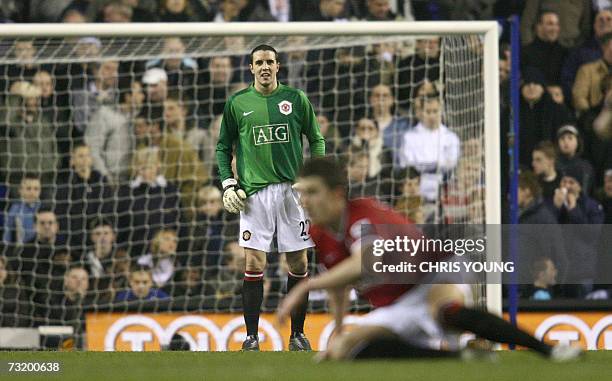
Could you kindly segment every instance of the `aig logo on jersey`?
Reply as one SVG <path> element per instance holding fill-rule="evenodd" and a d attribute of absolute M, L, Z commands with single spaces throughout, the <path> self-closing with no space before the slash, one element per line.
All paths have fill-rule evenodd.
<path fill-rule="evenodd" d="M 281 114 L 287 115 L 291 114 L 292 110 L 292 103 L 286 100 L 284 100 L 278 104 L 279 110 Z"/>
<path fill-rule="evenodd" d="M 253 133 L 255 144 L 256 146 L 275 143 L 284 143 L 289 142 L 289 137 L 288 124 L 272 124 L 274 125 L 254 126 L 253 129 Z"/>

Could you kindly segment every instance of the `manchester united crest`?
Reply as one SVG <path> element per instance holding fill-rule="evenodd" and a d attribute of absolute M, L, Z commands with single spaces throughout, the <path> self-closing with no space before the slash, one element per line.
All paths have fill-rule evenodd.
<path fill-rule="evenodd" d="M 249 230 L 245 230 L 242 235 L 243 240 L 246 241 L 250 240 L 251 236 L 251 232 Z"/>
<path fill-rule="evenodd" d="M 284 100 L 278 104 L 279 110 L 281 114 L 287 115 L 291 114 L 292 110 L 292 103 L 286 100 Z"/>

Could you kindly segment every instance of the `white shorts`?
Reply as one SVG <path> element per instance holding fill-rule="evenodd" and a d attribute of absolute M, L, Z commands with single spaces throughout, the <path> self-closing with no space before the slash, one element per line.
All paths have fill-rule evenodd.
<path fill-rule="evenodd" d="M 265 252 L 273 252 L 275 247 L 281 253 L 297 251 L 315 246 L 309 235 L 310 222 L 300 204 L 298 192 L 293 189 L 290 183 L 282 183 L 278 184 L 272 184 L 247 198 L 245 211 L 240 213 L 240 227 L 239 246 L 259 250 Z M 277 242 L 274 246 L 274 236 L 276 232 Z"/>
<path fill-rule="evenodd" d="M 453 332 L 444 328 L 431 316 L 427 300 L 428 294 L 432 286 L 431 284 L 421 284 L 403 295 L 392 304 L 377 309 L 356 320 L 355 325 L 372 326 L 379 326 L 387 328 L 408 343 L 420 347 L 439 350 L 440 349 L 458 350 L 460 346 L 459 341 L 459 332 Z M 465 296 L 465 302 L 468 307 L 472 304 L 472 296 L 471 285 L 457 284 Z"/>

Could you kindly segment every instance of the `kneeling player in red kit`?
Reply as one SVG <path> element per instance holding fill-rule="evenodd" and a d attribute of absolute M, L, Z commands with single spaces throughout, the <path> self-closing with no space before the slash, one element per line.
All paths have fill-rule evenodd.
<path fill-rule="evenodd" d="M 412 223 L 396 212 L 372 199 L 347 200 L 347 185 L 343 167 L 332 156 L 310 159 L 302 169 L 297 185 L 302 204 L 312 220 L 310 234 L 316 245 L 318 262 L 327 267 L 327 271 L 294 287 L 279 307 L 278 318 L 281 325 L 309 291 L 323 289 L 327 290 L 336 325 L 335 336 L 327 350 L 318 356 L 322 359 L 342 360 L 347 359 L 372 358 L 456 357 L 462 354 L 458 339 L 461 332 L 470 331 L 480 338 L 496 342 L 514 344 L 529 348 L 553 360 L 562 361 L 574 359 L 583 352 L 578 348 L 566 346 L 550 346 L 498 317 L 487 312 L 471 308 L 471 287 L 463 284 L 390 284 L 362 285 L 361 253 L 371 251 L 373 239 L 392 239 L 384 229 L 377 230 L 377 224 L 405 225 L 405 235 L 412 236 L 420 232 Z M 346 306 L 347 286 L 357 287 L 373 306 L 373 311 L 358 319 L 356 327 L 349 332 L 342 333 L 342 322 Z M 368 224 L 370 229 L 361 229 L 362 224 Z M 362 230 L 369 230 L 363 237 Z"/>

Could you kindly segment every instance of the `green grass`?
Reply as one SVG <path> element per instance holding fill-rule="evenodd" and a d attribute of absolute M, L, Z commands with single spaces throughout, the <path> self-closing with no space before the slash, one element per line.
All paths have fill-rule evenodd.
<path fill-rule="evenodd" d="M 557 364 L 547 361 L 532 353 L 522 352 L 502 352 L 497 362 L 467 362 L 444 360 L 373 361 L 353 363 L 330 363 L 316 364 L 312 362 L 312 354 L 306 353 L 274 352 L 251 353 L 231 352 L 143 352 L 139 353 L 101 352 L 0 352 L 0 362 L 4 363 L 0 375 L 1 380 L 23 380 L 36 379 L 55 380 L 130 380 L 143 381 L 166 380 L 263 380 L 267 381 L 322 380 L 347 381 L 368 380 L 382 381 L 401 380 L 488 381 L 507 380 L 511 381 L 612 380 L 612 352 L 590 352 L 581 360 L 573 363 Z M 62 361 L 62 375 L 7 375 L 5 365 L 7 361 Z"/>

